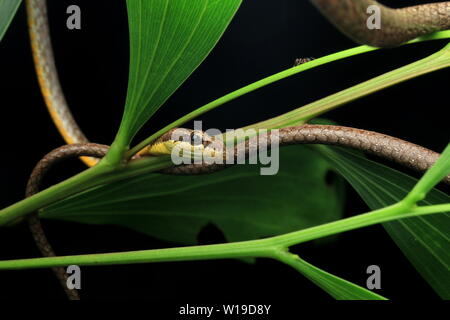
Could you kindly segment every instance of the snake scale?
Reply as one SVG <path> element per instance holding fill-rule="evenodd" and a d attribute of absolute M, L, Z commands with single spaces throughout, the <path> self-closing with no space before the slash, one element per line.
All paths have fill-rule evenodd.
<path fill-rule="evenodd" d="M 450 28 L 450 1 L 433 3 L 399 9 L 392 9 L 372 0 L 310 0 L 335 26 L 349 37 L 359 43 L 380 47 L 392 47 L 422 35 Z M 30 38 L 35 65 L 41 90 L 50 114 L 60 133 L 68 144 L 49 153 L 37 164 L 28 182 L 26 195 L 30 196 L 39 191 L 39 184 L 43 176 L 53 164 L 69 157 L 88 156 L 81 159 L 90 167 L 97 162 L 94 158 L 102 158 L 110 147 L 102 145 L 90 143 L 76 123 L 69 109 L 60 84 L 52 50 L 47 14 L 46 0 L 26 0 Z M 296 127 L 284 128 L 279 131 L 280 145 L 307 143 L 329 144 L 353 148 L 389 159 L 419 171 L 427 170 L 438 157 L 438 153 L 402 140 L 378 133 L 352 128 L 337 126 L 304 125 Z M 55 255 L 45 236 L 37 214 L 33 213 L 28 220 L 32 234 L 43 256 L 51 256 Z M 174 167 L 164 170 L 165 173 L 178 174 L 201 174 L 223 169 L 224 165 L 193 164 Z M 367 29 L 367 7 L 377 5 L 381 13 L 381 30 L 371 30 Z M 64 268 L 54 268 L 55 273 L 70 299 L 79 299 L 77 290 L 68 290 L 66 284 L 67 277 Z M 253 144 L 258 144 L 258 137 L 245 142 L 245 149 L 247 153 Z M 448 184 L 450 180 L 448 175 L 445 180 Z"/>

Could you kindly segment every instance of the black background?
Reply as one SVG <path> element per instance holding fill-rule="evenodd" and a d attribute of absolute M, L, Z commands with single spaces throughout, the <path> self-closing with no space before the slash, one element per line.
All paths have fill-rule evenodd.
<path fill-rule="evenodd" d="M 197 107 L 238 88 L 291 66 L 296 57 L 318 57 L 355 46 L 337 31 L 306 1 L 290 0 L 245 1 L 221 40 L 206 60 L 148 123 L 137 141 Z M 110 144 L 118 127 L 126 94 L 128 71 L 128 33 L 125 1 L 49 0 L 50 23 L 59 74 L 68 102 L 80 126 L 91 141 Z M 287 266 L 271 261 L 259 260 L 253 265 L 231 260 L 82 268 L 82 298 L 142 298 L 185 303 L 195 301 L 223 302 L 227 301 L 275 303 L 273 301 L 311 299 L 330 300 L 329 296 Z M 46 153 L 64 143 L 50 120 L 38 87 L 29 46 L 25 12 L 23 4 L 0 46 L 1 135 L 0 180 L 1 187 L 0 206 L 4 207 L 22 199 L 27 179 L 35 163 Z M 202 117 L 205 126 L 222 129 L 239 127 L 275 116 L 426 56 L 441 48 L 446 42 L 435 41 L 394 49 L 374 52 L 324 66 L 290 78 L 238 99 Z M 396 136 L 441 151 L 448 142 L 448 70 L 442 70 L 407 82 L 359 100 L 325 115 L 341 124 L 377 131 Z M 363 286 L 367 277 L 365 271 L 368 265 L 375 264 L 382 268 L 382 290 L 377 292 L 393 299 L 438 298 L 434 292 L 409 263 L 380 225 L 341 234 L 336 241 L 322 245 L 306 244 L 293 248 L 306 260 L 326 270 Z M 169 247 L 174 246 L 122 228 L 110 226 L 93 226 L 45 220 L 45 228 L 57 254 L 75 254 Z M 1 271 L 0 276 L 0 298 L 66 298 L 50 270 L 29 270 L 25 271 Z M 39 256 L 26 226 L 22 224 L 0 230 L 0 260 Z M 83 169 L 83 165 L 74 159 L 55 169 L 47 180 L 48 184 L 59 181 Z M 82 12 L 82 30 L 72 32 L 66 28 L 66 7 L 72 4 L 80 5 Z M 355 192 L 349 189 L 346 210 L 347 216 L 367 211 L 367 207 Z M 220 231 L 209 225 L 199 236 L 201 243 L 222 242 Z M 419 4 L 419 1 L 383 1 L 393 5 Z"/>

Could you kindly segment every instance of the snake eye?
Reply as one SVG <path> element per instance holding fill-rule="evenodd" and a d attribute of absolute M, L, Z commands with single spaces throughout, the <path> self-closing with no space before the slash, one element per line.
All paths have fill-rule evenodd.
<path fill-rule="evenodd" d="M 203 140 L 201 135 L 197 134 L 196 132 L 192 132 L 190 135 L 190 143 L 195 146 L 200 145 L 202 144 L 202 140 Z"/>
<path fill-rule="evenodd" d="M 173 141 L 184 142 L 190 142 L 191 138 L 190 139 L 190 134 L 183 132 L 177 132 L 177 134 L 173 137 L 172 138 Z"/>

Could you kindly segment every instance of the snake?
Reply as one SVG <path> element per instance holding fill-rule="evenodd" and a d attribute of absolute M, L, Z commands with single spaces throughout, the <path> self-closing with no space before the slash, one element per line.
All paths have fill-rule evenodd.
<path fill-rule="evenodd" d="M 348 37 L 358 43 L 378 47 L 394 47 L 420 36 L 443 30 L 450 29 L 450 1 L 431 3 L 397 9 L 390 8 L 373 0 L 310 0 L 329 21 Z M 376 28 L 372 29 L 368 27 L 368 21 L 369 17 L 368 12 L 372 12 L 373 8 L 378 8 L 380 22 L 379 29 Z"/>
<path fill-rule="evenodd" d="M 55 163 L 71 157 L 80 157 L 89 167 L 94 165 L 109 151 L 109 146 L 90 143 L 74 119 L 63 92 L 59 78 L 52 48 L 46 0 L 26 0 L 29 33 L 33 57 L 39 85 L 49 113 L 58 130 L 67 144 L 54 150 L 42 158 L 33 170 L 27 185 L 26 196 L 29 197 L 38 192 L 40 183 L 45 174 Z M 450 1 L 431 3 L 398 9 L 390 8 L 372 0 L 309 0 L 329 21 L 350 38 L 359 43 L 379 47 L 394 47 L 420 36 L 450 28 Z M 403 140 L 376 132 L 341 126 L 304 124 L 305 125 L 279 129 L 279 146 L 294 144 L 326 144 L 352 148 L 384 158 L 389 159 L 418 171 L 423 171 L 431 167 L 439 156 L 436 152 Z M 185 130 L 183 134 L 191 138 L 190 148 L 200 148 L 204 151 L 218 149 L 223 150 L 223 158 L 230 152 L 230 148 L 220 145 L 221 142 L 203 132 L 180 128 L 176 128 L 163 135 L 154 142 L 139 152 L 131 161 L 137 161 L 142 157 L 158 155 L 169 152 L 176 145 L 187 142 L 170 139 L 175 130 Z M 37 213 L 32 213 L 28 218 L 28 223 L 34 239 L 43 256 L 55 256 L 54 251 L 46 237 Z M 202 174 L 211 173 L 226 168 L 227 164 L 214 164 L 201 163 L 176 166 L 160 171 L 166 174 Z M 367 27 L 367 9 L 371 6 L 376 6 L 380 9 L 381 28 L 372 30 Z M 67 275 L 63 267 L 52 268 L 70 300 L 79 298 L 78 292 L 67 288 Z M 257 148 L 262 137 L 254 137 L 240 143 L 245 145 L 240 150 L 247 154 Z M 239 145 L 231 148 L 232 154 L 236 155 Z M 450 183 L 450 175 L 443 180 Z M 196 146 L 194 140 L 201 141 Z M 269 132 L 267 141 L 271 141 Z"/>

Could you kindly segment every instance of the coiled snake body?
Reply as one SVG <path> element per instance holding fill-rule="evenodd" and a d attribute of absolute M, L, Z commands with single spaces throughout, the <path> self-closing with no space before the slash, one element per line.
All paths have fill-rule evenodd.
<path fill-rule="evenodd" d="M 333 24 L 349 37 L 360 43 L 383 47 L 392 47 L 422 35 L 450 28 L 450 1 L 434 3 L 400 9 L 391 9 L 372 0 L 310 0 Z M 72 116 L 60 85 L 53 55 L 47 18 L 46 0 L 27 0 L 26 4 L 33 55 L 39 82 L 47 107 L 58 129 L 68 144 L 51 152 L 38 163 L 30 177 L 27 187 L 27 197 L 39 191 L 39 183 L 46 171 L 55 163 L 69 157 L 85 156 L 99 158 L 103 157 L 108 150 L 108 146 L 90 143 L 78 126 Z M 335 145 L 354 148 L 386 158 L 420 171 L 428 169 L 438 158 L 439 154 L 408 142 L 382 134 L 358 129 L 336 126 L 305 125 L 296 127 L 284 128 L 279 131 L 280 145 L 307 143 L 314 143 Z M 44 234 L 37 214 L 32 214 L 28 221 L 35 241 L 44 256 L 51 256 L 55 255 Z M 210 173 L 217 170 L 223 169 L 225 165 L 203 163 L 175 167 L 164 170 L 165 173 L 176 174 L 191 174 Z M 367 29 L 367 7 L 377 5 L 381 13 L 381 30 L 371 30 Z M 64 268 L 53 268 L 56 274 L 70 299 L 79 299 L 76 290 L 68 290 L 66 284 L 67 277 Z M 254 146 L 258 144 L 258 136 L 244 143 L 244 152 L 248 152 Z M 97 161 L 92 158 L 82 158 L 91 167 Z M 159 139 L 159 143 L 168 137 L 169 133 Z M 202 134 L 202 140 L 209 140 L 208 136 Z M 449 175 L 445 181 L 450 182 Z"/>

